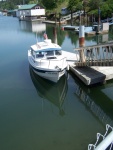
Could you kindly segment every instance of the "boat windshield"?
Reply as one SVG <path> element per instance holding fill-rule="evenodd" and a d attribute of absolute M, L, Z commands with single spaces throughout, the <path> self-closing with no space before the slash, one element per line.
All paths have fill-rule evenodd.
<path fill-rule="evenodd" d="M 44 57 L 44 53 L 43 52 L 39 52 L 37 53 L 36 54 L 36 58 L 40 58 Z"/>
<path fill-rule="evenodd" d="M 62 55 L 62 54 L 61 50 L 54 50 L 56 51 L 52 50 L 54 51 L 41 51 L 36 53 L 36 58 L 43 58 L 44 56 L 48 57 L 49 56 L 53 56 L 58 55 L 56 56 L 61 55 Z"/>
<path fill-rule="evenodd" d="M 46 56 L 54 56 L 54 51 L 47 51 L 46 54 Z"/>
<path fill-rule="evenodd" d="M 62 51 L 60 50 L 56 50 L 55 53 L 55 55 L 62 55 Z"/>

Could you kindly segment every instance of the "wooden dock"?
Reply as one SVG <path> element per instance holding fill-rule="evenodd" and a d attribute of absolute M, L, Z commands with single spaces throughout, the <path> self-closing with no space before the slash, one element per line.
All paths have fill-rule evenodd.
<path fill-rule="evenodd" d="M 61 22 L 57 21 L 45 20 L 43 20 L 42 23 L 51 24 L 64 24 L 66 22 L 64 21 L 59 21 Z"/>
<path fill-rule="evenodd" d="M 77 52 L 75 56 L 74 54 L 74 58 L 76 55 L 75 62 L 73 58 L 74 63 L 69 64 L 70 66 L 70 72 L 71 70 L 74 74 L 76 76 L 86 85 L 91 85 L 99 83 L 104 83 L 108 80 L 109 80 L 113 79 L 113 41 L 110 42 L 105 44 L 104 44 L 92 46 L 82 47 L 80 47 L 74 50 Z M 68 54 L 68 58 L 69 56 L 71 54 Z M 70 59 L 71 61 L 71 58 Z"/>
<path fill-rule="evenodd" d="M 94 67 L 96 66 L 92 67 L 84 66 L 85 67 L 70 66 L 70 71 L 71 71 L 86 85 L 91 85 L 99 83 L 104 83 L 108 80 L 113 79 L 113 67 L 96 67 L 98 66 Z"/>

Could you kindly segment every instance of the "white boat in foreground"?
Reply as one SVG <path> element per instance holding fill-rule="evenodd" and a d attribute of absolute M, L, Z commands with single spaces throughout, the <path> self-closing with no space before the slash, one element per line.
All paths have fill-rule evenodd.
<path fill-rule="evenodd" d="M 62 48 L 58 45 L 54 43 L 52 43 L 50 39 L 46 39 L 42 42 L 38 42 L 35 44 L 31 46 L 30 50 L 28 50 L 28 58 L 29 62 L 32 67 L 34 72 L 38 75 L 42 77 L 51 81 L 56 82 L 64 75 L 66 71 L 69 67 L 68 66 L 68 62 L 67 64 L 66 58 L 62 53 Z"/>

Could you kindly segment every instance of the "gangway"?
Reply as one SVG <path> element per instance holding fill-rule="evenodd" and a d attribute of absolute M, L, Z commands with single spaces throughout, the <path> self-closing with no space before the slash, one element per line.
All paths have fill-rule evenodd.
<path fill-rule="evenodd" d="M 70 20 L 71 18 L 71 14 L 64 16 L 60 18 L 60 22 Z M 84 11 L 80 11 L 72 13 L 72 17 L 75 18 L 78 16 L 82 15 Z"/>
<path fill-rule="evenodd" d="M 103 23 L 106 22 L 113 22 L 113 16 L 112 18 L 108 18 L 100 21 Z"/>
<path fill-rule="evenodd" d="M 104 135 L 100 134 L 101 133 L 97 133 L 97 139 L 95 143 L 96 144 L 89 144 L 88 146 L 88 150 L 107 150 L 105 149 L 109 150 L 113 150 L 113 127 L 112 127 L 108 124 L 106 124 L 106 131 Z M 100 138 L 102 138 L 102 141 L 99 143 Z M 112 132 L 109 131 L 110 129 L 111 131 Z"/>

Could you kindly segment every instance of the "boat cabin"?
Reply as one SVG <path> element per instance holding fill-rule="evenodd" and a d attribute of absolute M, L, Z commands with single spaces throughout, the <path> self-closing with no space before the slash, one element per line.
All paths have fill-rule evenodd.
<path fill-rule="evenodd" d="M 61 50 L 56 50 L 46 51 L 40 50 L 42 51 L 36 51 L 38 52 L 34 51 L 31 47 L 31 53 L 34 58 L 35 59 L 39 59 L 40 57 L 40 59 L 44 58 L 51 59 L 55 59 L 58 57 L 56 56 L 62 55 L 62 54 Z"/>
<path fill-rule="evenodd" d="M 92 28 L 93 31 L 97 31 L 100 30 L 98 31 L 102 30 L 102 25 L 93 25 Z M 98 28 L 99 28 L 99 29 L 98 30 Z"/>
<path fill-rule="evenodd" d="M 32 46 L 31 47 L 31 53 L 34 59 L 40 59 L 44 58 L 49 59 L 55 59 L 59 56 L 62 55 L 61 47 L 54 43 L 50 43 L 52 42 L 49 40 L 44 40 L 44 42 L 40 42 Z"/>

